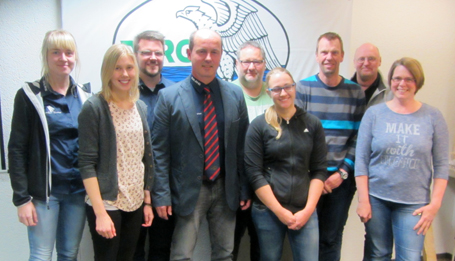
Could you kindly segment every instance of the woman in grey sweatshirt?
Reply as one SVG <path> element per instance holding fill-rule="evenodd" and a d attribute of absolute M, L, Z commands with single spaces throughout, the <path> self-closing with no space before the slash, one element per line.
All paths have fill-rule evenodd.
<path fill-rule="evenodd" d="M 365 114 L 361 123 L 357 140 L 355 173 L 359 199 L 357 212 L 366 229 L 364 260 L 391 260 L 393 243 L 395 239 L 396 260 L 420 260 L 425 235 L 440 207 L 448 179 L 448 129 L 443 117 L 439 110 L 431 106 L 415 100 L 415 94 L 423 86 L 424 78 L 422 67 L 417 60 L 405 57 L 394 62 L 390 70 L 388 78 L 394 97 L 391 101 L 371 107 Z M 430 197 L 430 186 L 433 180 L 433 191 Z"/>

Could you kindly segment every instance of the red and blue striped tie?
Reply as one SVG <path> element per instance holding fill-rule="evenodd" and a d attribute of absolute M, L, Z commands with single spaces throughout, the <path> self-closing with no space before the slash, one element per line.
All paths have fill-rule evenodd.
<path fill-rule="evenodd" d="M 220 172 L 219 147 L 219 143 L 218 130 L 216 116 L 215 107 L 212 100 L 211 95 L 211 91 L 207 85 L 204 88 L 205 93 L 204 106 L 204 140 L 205 160 L 205 164 L 204 171 L 207 178 L 212 181 L 216 179 Z"/>

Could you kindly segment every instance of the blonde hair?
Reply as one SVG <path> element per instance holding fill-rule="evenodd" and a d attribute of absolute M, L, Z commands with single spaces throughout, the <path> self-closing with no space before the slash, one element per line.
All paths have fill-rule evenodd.
<path fill-rule="evenodd" d="M 67 32 L 68 31 L 57 29 L 59 30 L 53 30 L 47 32 L 43 41 L 41 52 L 43 65 L 42 70 L 42 75 L 48 80 L 49 69 L 48 60 L 48 51 L 52 49 L 67 49 L 73 51 L 75 56 L 76 67 L 78 68 L 80 63 L 79 56 L 77 50 L 77 46 L 74 38 L 71 33 Z"/>
<path fill-rule="evenodd" d="M 276 137 L 277 141 L 281 136 L 282 134 L 282 130 L 281 125 L 282 119 L 278 114 L 275 109 L 275 105 L 273 105 L 267 109 L 265 113 L 265 119 L 267 123 L 275 129 L 278 133 Z M 268 73 L 266 77 L 266 86 L 267 90 L 270 86 L 269 85 L 269 81 L 272 75 L 278 73 L 283 73 L 288 75 L 292 80 L 294 83 L 294 80 L 291 74 L 287 69 L 281 67 L 277 67 L 268 72 Z"/>
<path fill-rule="evenodd" d="M 125 56 L 130 58 L 133 60 L 134 68 L 136 72 L 136 76 L 133 80 L 132 86 L 129 92 L 131 101 L 136 102 L 139 98 L 139 91 L 138 87 L 139 79 L 139 72 L 137 62 L 134 54 L 132 50 L 129 46 L 122 44 L 115 44 L 110 47 L 106 52 L 104 56 L 101 71 L 102 88 L 100 94 L 104 97 L 106 101 L 110 101 L 112 97 L 111 90 L 111 80 L 117 63 L 121 56 Z"/>

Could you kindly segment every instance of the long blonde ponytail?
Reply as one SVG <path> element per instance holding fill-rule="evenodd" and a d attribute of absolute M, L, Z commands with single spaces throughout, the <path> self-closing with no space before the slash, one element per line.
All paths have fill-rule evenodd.
<path fill-rule="evenodd" d="M 274 128 L 278 133 L 276 137 L 277 140 L 281 137 L 282 133 L 281 122 L 282 120 L 277 113 L 275 109 L 274 105 L 273 105 L 267 109 L 265 113 L 265 118 L 266 122 Z"/>

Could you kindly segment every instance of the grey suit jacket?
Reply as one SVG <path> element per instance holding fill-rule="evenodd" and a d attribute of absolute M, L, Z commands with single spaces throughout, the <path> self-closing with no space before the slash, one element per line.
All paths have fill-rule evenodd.
<path fill-rule="evenodd" d="M 203 139 L 199 125 L 194 104 L 192 87 L 189 77 L 181 82 L 160 91 L 155 111 L 155 119 L 152 129 L 152 142 L 155 158 L 155 180 L 152 191 L 152 198 L 154 206 L 172 206 L 174 213 L 184 216 L 192 213 L 196 204 L 202 183 L 204 164 L 204 154 Z M 249 199 L 248 183 L 245 176 L 243 158 L 244 141 L 249 122 L 245 103 L 241 89 L 230 83 L 218 79 L 223 102 L 225 121 L 225 135 L 224 139 L 225 153 L 225 187 L 227 203 L 234 212 L 239 206 L 239 201 Z"/>

